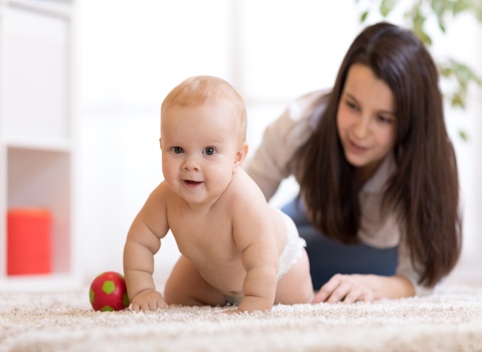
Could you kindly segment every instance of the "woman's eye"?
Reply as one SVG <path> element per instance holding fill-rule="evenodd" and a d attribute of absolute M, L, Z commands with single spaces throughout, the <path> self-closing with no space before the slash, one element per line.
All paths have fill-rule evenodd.
<path fill-rule="evenodd" d="M 384 123 L 390 124 L 393 123 L 393 120 L 394 119 L 383 116 L 379 116 L 379 120 Z"/>
<path fill-rule="evenodd" d="M 206 147 L 204 152 L 205 152 L 206 155 L 213 155 L 215 153 L 215 149 L 212 147 Z"/>
<path fill-rule="evenodd" d="M 181 147 L 175 146 L 171 148 L 174 153 L 176 154 L 180 154 L 184 151 L 183 150 Z"/>
<path fill-rule="evenodd" d="M 351 109 L 353 110 L 357 110 L 358 108 L 356 104 L 352 102 L 348 101 L 346 101 L 346 105 Z"/>

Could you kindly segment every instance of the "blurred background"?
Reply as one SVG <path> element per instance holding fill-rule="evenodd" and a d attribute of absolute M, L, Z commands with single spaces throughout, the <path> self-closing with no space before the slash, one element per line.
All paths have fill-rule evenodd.
<path fill-rule="evenodd" d="M 129 226 L 149 194 L 162 179 L 159 139 L 159 108 L 164 97 L 173 87 L 189 76 L 204 74 L 219 76 L 232 83 L 244 98 L 248 109 L 248 138 L 251 156 L 259 143 L 265 126 L 278 117 L 289 102 L 306 92 L 332 86 L 345 51 L 363 27 L 382 18 L 373 15 L 362 25 L 359 17 L 371 1 L 340 0 L 328 2 L 315 0 L 144 0 L 131 1 L 119 0 L 73 1 L 39 0 L 67 6 L 73 20 L 72 30 L 64 39 L 69 43 L 73 62 L 71 81 L 74 146 L 74 167 L 71 215 L 73 224 L 71 250 L 73 272 L 78 282 L 89 283 L 99 273 L 109 270 L 122 272 L 122 250 Z M 454 109 L 447 104 L 446 120 L 457 153 L 462 191 L 462 206 L 464 213 L 464 246 L 462 259 L 449 280 L 469 282 L 482 281 L 480 252 L 482 248 L 481 230 L 482 224 L 482 95 L 480 87 L 469 88 L 466 110 Z M 436 58 L 454 56 L 468 64 L 482 76 L 482 30 L 472 18 L 462 15 L 451 22 L 446 35 L 435 37 L 432 52 Z M 156 257 L 155 281 L 163 283 L 179 254 L 172 237 L 168 235 Z M 289 178 L 272 201 L 273 205 L 280 206 L 297 194 L 297 185 Z M 388 20 L 403 25 L 402 15 L 396 13 Z M 467 131 L 469 139 L 465 141 L 459 137 L 459 130 Z M 24 6 L 33 1 L 10 1 Z M 45 80 L 41 89 L 49 89 L 49 80 Z"/>

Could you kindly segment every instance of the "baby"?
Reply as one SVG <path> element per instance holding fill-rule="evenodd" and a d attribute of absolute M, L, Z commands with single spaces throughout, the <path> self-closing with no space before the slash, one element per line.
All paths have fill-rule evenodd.
<path fill-rule="evenodd" d="M 153 191 L 131 225 L 124 248 L 124 272 L 132 311 L 166 308 L 170 304 L 223 306 L 230 304 L 237 306 L 236 312 L 251 312 L 257 310 L 270 310 L 274 303 L 290 304 L 311 302 L 314 294 L 310 276 L 308 258 L 301 239 L 294 224 L 288 216 L 269 206 L 257 185 L 240 167 L 248 152 L 246 140 L 246 110 L 243 100 L 230 84 L 219 78 L 208 76 L 196 76 L 183 81 L 168 94 L 161 106 L 161 140 L 163 180 Z M 160 248 L 161 241 L 171 229 L 181 254 L 166 283 L 164 297 L 156 290 L 153 280 L 154 256 Z"/>

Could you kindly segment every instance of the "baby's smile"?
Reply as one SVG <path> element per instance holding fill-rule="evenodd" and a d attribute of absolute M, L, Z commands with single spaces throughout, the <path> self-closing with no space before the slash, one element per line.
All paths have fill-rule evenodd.
<path fill-rule="evenodd" d="M 201 184 L 203 183 L 199 181 L 189 180 L 183 180 L 183 182 L 187 187 L 191 188 L 195 188 Z"/>

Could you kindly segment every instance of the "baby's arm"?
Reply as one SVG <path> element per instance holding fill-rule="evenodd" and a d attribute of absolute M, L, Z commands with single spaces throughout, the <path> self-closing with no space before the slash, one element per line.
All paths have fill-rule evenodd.
<path fill-rule="evenodd" d="M 252 206 L 244 212 L 239 210 L 238 214 L 238 218 L 241 222 L 235 223 L 235 240 L 238 247 L 242 252 L 242 263 L 246 271 L 246 276 L 243 285 L 243 298 L 238 308 L 239 311 L 270 310 L 274 302 L 277 283 L 278 261 L 279 256 L 278 253 L 277 241 L 275 236 L 272 217 L 266 204 L 260 207 Z"/>
<path fill-rule="evenodd" d="M 163 187 L 161 183 L 151 194 L 143 207 L 136 217 L 128 233 L 124 249 L 124 272 L 128 294 L 130 300 L 132 304 L 131 310 L 137 311 L 141 309 L 145 311 L 160 308 L 166 308 L 167 306 L 161 294 L 156 291 L 152 275 L 154 270 L 154 255 L 160 248 L 160 239 L 165 236 L 168 230 L 165 207 L 163 200 Z"/>

